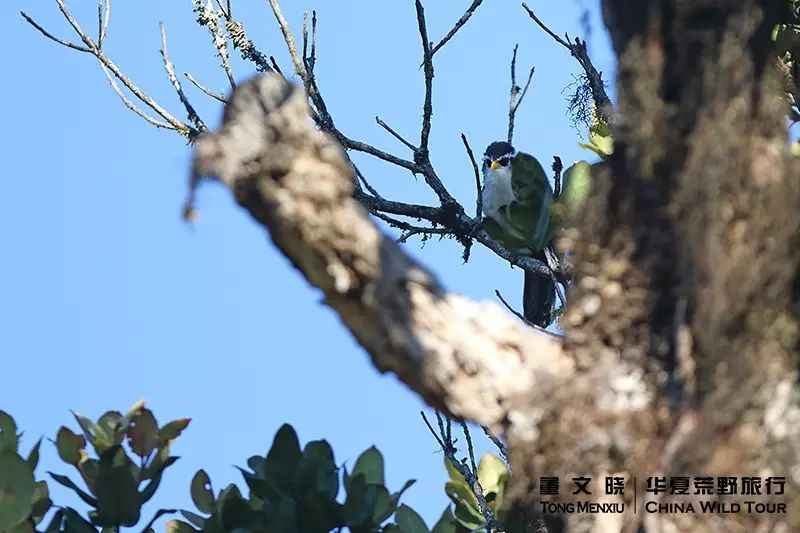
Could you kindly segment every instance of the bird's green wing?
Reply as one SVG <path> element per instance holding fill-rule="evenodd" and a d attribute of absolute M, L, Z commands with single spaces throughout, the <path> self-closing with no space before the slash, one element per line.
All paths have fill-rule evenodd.
<path fill-rule="evenodd" d="M 524 204 L 531 204 L 536 203 L 545 198 L 549 194 L 552 198 L 552 191 L 546 174 L 543 168 L 536 158 L 526 153 L 518 153 L 511 162 L 512 168 L 512 188 L 517 201 Z"/>
<path fill-rule="evenodd" d="M 520 153 L 511 161 L 512 169 L 512 187 L 516 200 L 510 207 L 509 214 L 510 221 L 517 231 L 527 236 L 529 240 L 529 246 L 535 250 L 541 250 L 548 244 L 552 236 L 551 219 L 551 207 L 553 203 L 553 192 L 544 170 L 538 160 L 529 154 Z"/>

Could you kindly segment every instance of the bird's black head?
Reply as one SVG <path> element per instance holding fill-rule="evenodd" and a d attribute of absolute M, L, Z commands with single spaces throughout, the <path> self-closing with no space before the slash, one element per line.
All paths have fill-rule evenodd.
<path fill-rule="evenodd" d="M 484 168 L 488 168 L 495 169 L 509 165 L 511 161 L 516 154 L 516 151 L 512 145 L 505 141 L 494 141 L 485 150 L 483 158 L 483 164 Z"/>

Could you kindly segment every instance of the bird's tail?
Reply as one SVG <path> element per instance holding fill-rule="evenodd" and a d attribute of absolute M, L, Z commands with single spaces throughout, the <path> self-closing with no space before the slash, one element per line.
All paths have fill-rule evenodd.
<path fill-rule="evenodd" d="M 555 286 L 552 278 L 538 273 L 526 272 L 524 274 L 523 305 L 523 314 L 526 319 L 533 324 L 544 328 L 550 325 L 552 321 L 553 310 L 555 299 Z M 539 252 L 532 257 L 546 262 L 544 252 Z"/>

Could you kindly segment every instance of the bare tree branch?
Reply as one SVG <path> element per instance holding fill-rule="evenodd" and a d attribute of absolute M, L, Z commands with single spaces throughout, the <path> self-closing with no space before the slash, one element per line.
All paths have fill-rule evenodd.
<path fill-rule="evenodd" d="M 517 110 L 522 103 L 530 85 L 533 76 L 535 71 L 535 67 L 531 68 L 526 82 L 523 89 L 516 84 L 516 64 L 518 45 L 515 45 L 513 52 L 511 63 L 511 83 L 509 103 L 509 113 L 507 141 L 512 144 L 515 122 L 515 118 Z"/>
<path fill-rule="evenodd" d="M 166 72 L 171 83 L 175 89 L 179 97 L 187 112 L 189 120 L 194 124 L 198 131 L 204 131 L 206 127 L 204 123 L 185 94 L 180 83 L 175 73 L 174 66 L 169 57 L 167 46 L 166 33 L 164 24 L 160 22 L 161 42 L 162 46 L 161 51 Z"/>
<path fill-rule="evenodd" d="M 80 52 L 93 53 L 90 49 L 56 37 L 47 31 L 30 17 L 23 11 L 20 11 L 20 15 L 30 24 L 46 37 L 54 41 L 55 42 L 64 46 Z"/>
<path fill-rule="evenodd" d="M 277 76 L 266 76 L 241 85 L 234 93 L 220 133 L 201 137 L 196 149 L 194 188 L 201 175 L 216 176 L 235 193 L 237 200 L 269 231 L 273 240 L 310 282 L 324 291 L 325 302 L 336 310 L 380 370 L 393 372 L 430 402 L 454 416 L 474 420 L 488 427 L 501 427 L 515 395 L 533 393 L 545 400 L 549 392 L 572 373 L 573 364 L 563 356 L 559 342 L 513 321 L 495 305 L 474 303 L 443 290 L 434 277 L 403 252 L 395 242 L 380 234 L 363 209 L 352 197 L 353 169 L 337 145 L 309 127 L 304 94 Z"/>
<path fill-rule="evenodd" d="M 195 10 L 198 14 L 198 23 L 206 27 L 211 35 L 213 45 L 217 51 L 217 55 L 220 59 L 221 63 L 220 65 L 225 74 L 232 89 L 236 86 L 235 79 L 229 59 L 229 55 L 227 39 L 220 26 L 220 18 L 224 17 L 227 20 L 230 16 L 228 10 L 222 8 L 221 4 L 218 3 L 220 10 L 219 14 L 215 11 L 211 3 L 207 3 L 202 0 L 192 0 L 195 6 Z"/>
<path fill-rule="evenodd" d="M 491 533 L 502 533 L 503 529 L 499 527 L 494 513 L 490 509 L 479 481 L 472 443 L 468 428 L 464 422 L 460 423 L 468 445 L 468 456 L 471 463 L 471 467 L 464 461 L 460 461 L 456 456 L 457 449 L 455 445 L 455 441 L 450 430 L 451 421 L 447 418 L 445 430 L 445 418 L 440 412 L 435 411 L 439 428 L 438 434 L 434 429 L 424 412 L 420 412 L 424 422 L 433 436 L 437 441 L 451 466 L 461 475 L 469 486 L 476 498 L 479 509 L 484 518 L 484 525 L 486 530 Z"/>
<path fill-rule="evenodd" d="M 602 78 L 602 73 L 598 72 L 591 61 L 589 57 L 585 41 L 575 37 L 574 42 L 570 42 L 569 37 L 565 35 L 566 40 L 561 38 L 542 22 L 528 6 L 523 1 L 522 6 L 534 22 L 557 42 L 569 50 L 572 56 L 575 57 L 585 72 L 595 105 L 598 113 L 606 123 L 613 124 L 613 106 L 609 97 L 605 89 L 605 83 Z"/>
<path fill-rule="evenodd" d="M 442 40 L 432 47 L 431 51 L 431 55 L 433 55 L 447 43 L 458 31 L 461 27 L 465 25 L 470 18 L 481 4 L 484 0 L 473 0 L 473 1 L 462 16 L 459 19 L 454 26 L 445 36 Z"/>
<path fill-rule="evenodd" d="M 224 104 L 227 103 L 227 99 L 223 94 L 213 92 L 213 91 L 201 84 L 195 79 L 191 73 L 186 72 L 184 75 L 192 84 L 203 92 L 207 95 Z"/>
<path fill-rule="evenodd" d="M 464 133 L 462 133 L 461 138 L 466 150 L 472 166 L 476 184 L 476 211 L 475 220 L 481 220 L 483 207 L 482 204 L 482 193 L 481 180 L 479 168 L 473 152 Z"/>

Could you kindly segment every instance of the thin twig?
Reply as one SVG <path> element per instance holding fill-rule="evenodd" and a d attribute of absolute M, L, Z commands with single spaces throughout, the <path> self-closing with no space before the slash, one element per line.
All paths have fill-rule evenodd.
<path fill-rule="evenodd" d="M 287 22 L 283 15 L 277 0 L 269 0 L 273 13 L 277 20 L 288 48 L 292 60 L 294 64 L 296 73 L 300 76 L 304 83 L 307 83 L 307 75 L 305 67 L 301 58 L 297 51 L 294 38 Z"/>
<path fill-rule="evenodd" d="M 286 77 L 280 68 L 274 56 L 270 55 L 269 57 L 270 63 L 273 69 L 281 76 L 285 78 L 287 78 Z"/>
<path fill-rule="evenodd" d="M 46 37 L 57 43 L 80 52 L 93 53 L 90 49 L 54 36 L 47 31 L 30 17 L 23 11 L 20 11 L 20 15 L 30 24 Z"/>
<path fill-rule="evenodd" d="M 97 47 L 101 49 L 107 33 L 108 26 L 110 19 L 110 0 L 105 0 L 104 4 L 99 2 L 97 6 L 98 31 Z M 105 16 L 104 13 L 104 5 L 105 7 Z"/>
<path fill-rule="evenodd" d="M 459 461 L 455 455 L 456 450 L 450 429 L 450 419 L 442 416 L 439 412 L 435 411 L 439 428 L 438 435 L 424 413 L 420 412 L 424 422 L 440 446 L 450 464 L 459 472 L 471 489 L 477 500 L 479 509 L 484 518 L 486 530 L 493 533 L 502 533 L 503 530 L 498 523 L 486 500 L 477 475 L 477 468 L 475 464 L 471 441 L 468 431 L 462 422 L 467 440 L 472 466 L 472 470 L 465 462 Z M 447 426 L 445 429 L 445 418 Z"/>
<path fill-rule="evenodd" d="M 601 72 L 597 71 L 588 55 L 586 43 L 577 37 L 572 43 L 567 35 L 565 40 L 559 36 L 543 23 L 527 5 L 523 1 L 522 6 L 526 11 L 531 19 L 544 31 L 558 43 L 566 48 L 579 63 L 585 72 L 595 105 L 600 116 L 606 123 L 613 124 L 613 113 L 611 101 L 606 92 Z"/>
<path fill-rule="evenodd" d="M 464 145 L 473 168 L 476 185 L 476 212 L 475 219 L 480 220 L 482 216 L 482 188 L 479 168 L 472 150 L 464 133 L 462 133 L 461 138 Z"/>
<path fill-rule="evenodd" d="M 150 124 L 158 128 L 162 128 L 172 130 L 177 130 L 174 126 L 165 122 L 160 121 L 148 115 L 134 104 L 123 92 L 112 75 L 105 66 L 101 63 L 100 67 L 107 78 L 114 91 L 118 96 L 126 107 Z"/>
<path fill-rule="evenodd" d="M 172 125 L 174 129 L 190 137 L 197 134 L 196 129 L 173 116 L 142 90 L 118 68 L 116 64 L 100 49 L 77 22 L 65 4 L 63 0 L 55 0 L 62 14 L 78 35 L 91 53 L 129 90 L 143 103 L 149 107 L 167 122 Z"/>
<path fill-rule="evenodd" d="M 524 88 L 520 88 L 516 82 L 516 64 L 518 45 L 515 45 L 513 52 L 511 63 L 511 83 L 509 105 L 509 113 L 507 142 L 512 143 L 515 124 L 515 118 L 517 110 L 523 101 L 529 87 L 535 71 L 535 67 L 531 68 L 526 82 Z"/>
<path fill-rule="evenodd" d="M 415 235 L 437 235 L 444 236 L 452 233 L 452 231 L 446 228 L 437 228 L 431 227 L 415 226 L 385 214 L 379 211 L 374 211 L 370 213 L 384 221 L 391 226 L 404 231 L 397 240 L 398 243 L 406 242 L 409 238 Z"/>
<path fill-rule="evenodd" d="M 379 200 L 384 200 L 381 194 L 370 184 L 357 166 L 354 163 L 353 166 L 354 170 L 358 179 L 356 182 L 357 186 L 361 181 L 369 192 L 375 197 Z"/>
<path fill-rule="evenodd" d="M 224 104 L 228 101 L 226 97 L 220 93 L 216 93 L 201 84 L 195 79 L 191 73 L 186 72 L 184 75 L 192 84 L 207 95 L 215 99 Z"/>
<path fill-rule="evenodd" d="M 535 14 L 523 1 L 522 6 L 527 12 L 531 19 L 533 19 L 536 24 L 549 35 L 560 44 L 566 48 L 571 51 L 571 45 L 556 34 L 545 25 Z"/>
<path fill-rule="evenodd" d="M 468 455 L 470 459 L 473 472 L 477 472 L 478 471 L 475 459 L 473 445 L 470 433 L 468 428 L 465 422 L 461 421 L 460 423 L 467 442 L 468 448 Z"/>
<path fill-rule="evenodd" d="M 527 325 L 532 327 L 535 325 L 526 319 L 523 314 L 518 311 L 511 306 L 504 298 L 497 288 L 494 293 L 504 306 L 513 314 Z"/>
<path fill-rule="evenodd" d="M 416 0 L 415 4 L 419 31 L 421 39 L 423 52 L 423 66 L 425 82 L 425 95 L 423 107 L 423 114 L 419 150 L 422 154 L 426 156 L 428 152 L 428 143 L 431 129 L 432 107 L 432 87 L 434 74 L 431 44 L 428 38 L 427 29 L 424 12 L 424 8 L 420 0 Z"/>
<path fill-rule="evenodd" d="M 488 427 L 482 426 L 484 432 L 497 448 L 503 459 L 508 463 L 508 454 L 507 447 L 503 441 L 492 431 Z"/>
<path fill-rule="evenodd" d="M 179 81 L 175 73 L 174 65 L 171 61 L 168 52 L 165 27 L 163 22 L 159 24 L 161 37 L 163 63 L 169 79 L 177 93 L 180 100 L 186 109 L 189 120 L 194 124 L 199 131 L 203 131 L 207 128 L 204 123 L 185 94 Z"/>
<path fill-rule="evenodd" d="M 417 148 L 384 122 L 384 121 L 377 116 L 376 115 L 375 119 L 377 123 L 398 140 L 413 152 L 417 152 Z"/>
<path fill-rule="evenodd" d="M 481 4 L 484 0 L 474 0 L 462 16 L 458 19 L 453 28 L 447 33 L 443 39 L 432 48 L 431 55 L 435 54 L 440 49 L 458 32 L 461 27 L 463 27 Z"/>

